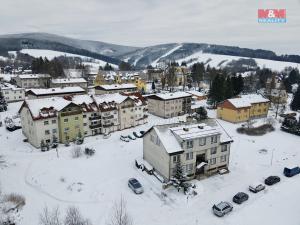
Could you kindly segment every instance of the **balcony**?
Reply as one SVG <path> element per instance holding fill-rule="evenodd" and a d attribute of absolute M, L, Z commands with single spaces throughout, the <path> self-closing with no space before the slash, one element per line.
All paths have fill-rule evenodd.
<path fill-rule="evenodd" d="M 99 115 L 95 116 L 93 116 L 89 117 L 89 120 L 100 120 L 101 118 L 101 116 Z"/>
<path fill-rule="evenodd" d="M 115 117 L 112 115 L 105 115 L 107 116 L 103 115 L 102 114 L 102 118 L 105 119 L 111 119 Z"/>
<path fill-rule="evenodd" d="M 93 124 L 95 125 L 90 125 L 89 128 L 92 129 L 101 128 L 102 126 L 102 124 Z"/>
<path fill-rule="evenodd" d="M 109 123 L 107 124 L 103 124 L 103 126 L 101 127 L 105 128 L 110 127 L 114 125 L 113 123 Z"/>

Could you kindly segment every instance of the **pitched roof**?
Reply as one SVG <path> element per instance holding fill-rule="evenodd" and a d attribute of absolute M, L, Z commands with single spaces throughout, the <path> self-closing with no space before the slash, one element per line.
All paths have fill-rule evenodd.
<path fill-rule="evenodd" d="M 137 88 L 137 86 L 133 84 L 114 84 L 110 85 L 100 85 L 95 87 L 96 89 L 109 90 L 115 90 L 130 89 Z"/>
<path fill-rule="evenodd" d="M 45 78 L 50 78 L 52 77 L 48 74 L 21 74 L 23 75 L 19 75 L 17 76 L 21 79 L 30 79 Z"/>
<path fill-rule="evenodd" d="M 270 101 L 269 100 L 261 95 L 257 94 L 249 94 L 247 95 L 241 95 L 241 97 L 239 98 L 227 99 L 234 107 L 239 108 L 251 107 L 252 104 L 262 103 L 266 103 Z"/>

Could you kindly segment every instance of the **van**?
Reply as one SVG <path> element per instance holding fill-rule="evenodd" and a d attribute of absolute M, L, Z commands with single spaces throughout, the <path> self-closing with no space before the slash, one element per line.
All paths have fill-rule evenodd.
<path fill-rule="evenodd" d="M 291 177 L 300 173 L 300 168 L 297 166 L 293 168 L 289 168 L 285 167 L 283 172 L 286 177 Z"/>

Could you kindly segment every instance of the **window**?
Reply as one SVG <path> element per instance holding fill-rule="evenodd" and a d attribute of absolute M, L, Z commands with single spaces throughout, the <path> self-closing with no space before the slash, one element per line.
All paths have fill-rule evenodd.
<path fill-rule="evenodd" d="M 57 133 L 57 129 L 52 129 L 52 133 L 54 134 Z"/>
<path fill-rule="evenodd" d="M 79 118 L 77 117 L 75 117 L 75 119 L 77 122 Z"/>
<path fill-rule="evenodd" d="M 150 138 L 151 142 L 155 143 L 154 142 L 154 137 L 151 133 Z"/>
<path fill-rule="evenodd" d="M 221 148 L 221 152 L 223 152 L 227 151 L 227 145 L 222 145 Z"/>
<path fill-rule="evenodd" d="M 179 161 L 180 159 L 180 155 L 176 155 L 174 156 L 173 157 L 173 162 L 175 163 Z"/>
<path fill-rule="evenodd" d="M 44 125 L 48 125 L 49 123 L 49 121 L 44 121 Z"/>
<path fill-rule="evenodd" d="M 212 165 L 216 164 L 216 158 L 211 158 L 210 161 L 210 165 Z"/>
<path fill-rule="evenodd" d="M 220 157 L 220 161 L 222 162 L 226 162 L 227 157 L 228 156 L 224 155 Z"/>
<path fill-rule="evenodd" d="M 64 132 L 70 131 L 69 130 L 68 126 L 67 128 L 64 128 Z"/>
<path fill-rule="evenodd" d="M 156 145 L 160 146 L 160 140 L 157 136 L 156 141 Z"/>
<path fill-rule="evenodd" d="M 193 158 L 193 152 L 188 152 L 190 153 L 186 153 L 186 160 L 192 160 Z"/>
<path fill-rule="evenodd" d="M 78 129 L 79 129 L 79 125 L 75 125 L 75 128 Z"/>
<path fill-rule="evenodd" d="M 187 148 L 193 148 L 193 140 L 188 140 L 187 143 Z"/>
<path fill-rule="evenodd" d="M 87 123 L 84 123 L 83 126 L 87 126 Z"/>
<path fill-rule="evenodd" d="M 200 138 L 199 141 L 199 145 L 202 146 L 206 145 L 206 138 Z"/>
<path fill-rule="evenodd" d="M 217 152 L 217 147 L 213 147 L 212 149 L 211 147 L 211 155 L 218 153 Z"/>
<path fill-rule="evenodd" d="M 45 130 L 45 135 L 49 135 L 50 133 L 50 131 L 49 130 Z"/>
<path fill-rule="evenodd" d="M 67 123 L 68 121 L 67 117 L 65 120 L 64 118 L 64 122 Z"/>
<path fill-rule="evenodd" d="M 56 120 L 52 120 L 52 124 L 56 124 Z"/>
<path fill-rule="evenodd" d="M 217 143 L 217 136 L 213 136 L 212 135 L 211 140 L 212 145 L 213 143 Z"/>
<path fill-rule="evenodd" d="M 86 118 L 87 117 L 85 113 L 83 116 L 83 118 Z"/>
<path fill-rule="evenodd" d="M 186 165 L 186 172 L 191 172 L 193 169 L 193 164 L 190 164 Z"/>

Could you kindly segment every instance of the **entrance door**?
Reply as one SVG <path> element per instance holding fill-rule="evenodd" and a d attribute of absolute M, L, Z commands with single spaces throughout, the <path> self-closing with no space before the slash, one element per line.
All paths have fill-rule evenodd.
<path fill-rule="evenodd" d="M 196 175 L 203 174 L 204 174 L 204 170 L 205 164 L 203 163 L 207 163 L 205 159 L 205 154 L 199 154 L 201 155 L 197 155 L 196 158 Z M 202 166 L 199 168 L 197 167 Z"/>

